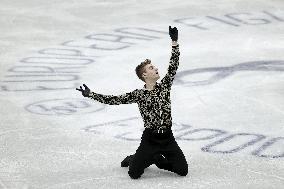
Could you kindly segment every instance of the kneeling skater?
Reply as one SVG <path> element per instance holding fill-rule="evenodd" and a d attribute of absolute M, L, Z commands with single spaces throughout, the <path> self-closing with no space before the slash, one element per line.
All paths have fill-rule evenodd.
<path fill-rule="evenodd" d="M 160 78 L 157 68 L 151 63 L 151 60 L 147 59 L 139 64 L 136 68 L 136 74 L 145 84 L 142 89 L 136 89 L 130 92 L 117 96 L 100 94 L 93 92 L 84 84 L 85 90 L 80 85 L 80 89 L 75 89 L 81 91 L 83 96 L 93 99 L 105 104 L 113 105 L 137 103 L 144 122 L 144 130 L 141 138 L 141 142 L 135 153 L 126 157 L 121 163 L 121 167 L 129 167 L 128 175 L 133 179 L 138 179 L 144 173 L 144 169 L 155 163 L 158 168 L 170 171 L 182 176 L 186 176 L 188 172 L 188 165 L 185 157 L 182 151 L 178 145 L 171 131 L 172 123 L 170 93 L 174 78 L 179 65 L 179 44 L 177 43 L 178 37 L 178 31 L 176 27 L 172 28 L 169 25 L 169 34 L 172 40 L 172 50 L 168 69 L 166 74 L 163 78 L 160 83 L 156 81 Z"/>

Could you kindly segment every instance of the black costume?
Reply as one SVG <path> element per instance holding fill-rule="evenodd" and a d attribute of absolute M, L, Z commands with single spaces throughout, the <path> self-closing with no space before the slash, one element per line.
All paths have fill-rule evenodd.
<path fill-rule="evenodd" d="M 178 45 L 172 47 L 170 62 L 167 73 L 160 83 L 156 82 L 153 90 L 146 89 L 146 83 L 142 89 L 135 89 L 134 91 L 124 94 L 116 96 L 99 94 L 94 92 L 90 92 L 88 97 L 105 104 L 113 105 L 137 103 L 144 122 L 145 129 L 141 138 L 141 142 L 135 154 L 128 156 L 121 164 L 122 168 L 129 165 L 129 176 L 134 179 L 139 178 L 144 173 L 144 169 L 154 163 L 159 168 L 174 172 L 183 176 L 187 175 L 188 171 L 188 165 L 185 156 L 175 140 L 171 129 L 172 123 L 171 110 L 170 91 L 177 70 L 179 65 L 179 45 Z"/>

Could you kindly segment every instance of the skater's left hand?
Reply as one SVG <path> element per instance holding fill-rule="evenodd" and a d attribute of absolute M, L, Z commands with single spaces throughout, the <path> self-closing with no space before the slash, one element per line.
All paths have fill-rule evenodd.
<path fill-rule="evenodd" d="M 178 31 L 176 27 L 172 28 L 171 27 L 170 25 L 169 28 L 169 34 L 172 40 L 173 41 L 177 41 L 178 39 Z"/>

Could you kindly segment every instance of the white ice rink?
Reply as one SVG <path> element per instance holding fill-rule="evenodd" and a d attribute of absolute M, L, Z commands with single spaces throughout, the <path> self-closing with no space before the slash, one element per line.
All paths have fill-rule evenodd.
<path fill-rule="evenodd" d="M 201 0 L 197 1 L 165 0 L 161 1 L 109 0 L 0 0 L 0 173 L 0 189 L 113 189 L 167 188 L 214 189 L 284 189 L 284 0 Z M 180 63 L 171 93 L 173 126 L 173 131 L 177 141 L 184 153 L 189 165 L 189 173 L 185 178 L 151 165 L 138 180 L 132 180 L 127 173 L 128 168 L 120 168 L 120 162 L 128 155 L 133 154 L 139 145 L 143 126 L 137 104 L 117 105 L 107 105 L 85 98 L 75 88 L 85 83 L 96 93 L 118 95 L 143 87 L 143 82 L 135 75 L 135 67 L 148 57 L 159 70 L 161 78 L 165 75 L 169 63 L 171 48 L 171 40 L 168 34 L 168 25 L 179 29 Z"/>

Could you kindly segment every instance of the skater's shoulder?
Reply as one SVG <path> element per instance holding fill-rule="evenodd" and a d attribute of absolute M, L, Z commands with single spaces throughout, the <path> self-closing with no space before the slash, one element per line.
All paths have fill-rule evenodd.
<path fill-rule="evenodd" d="M 143 89 L 137 88 L 133 90 L 132 93 L 136 95 L 141 95 L 139 94 L 143 93 Z"/>

